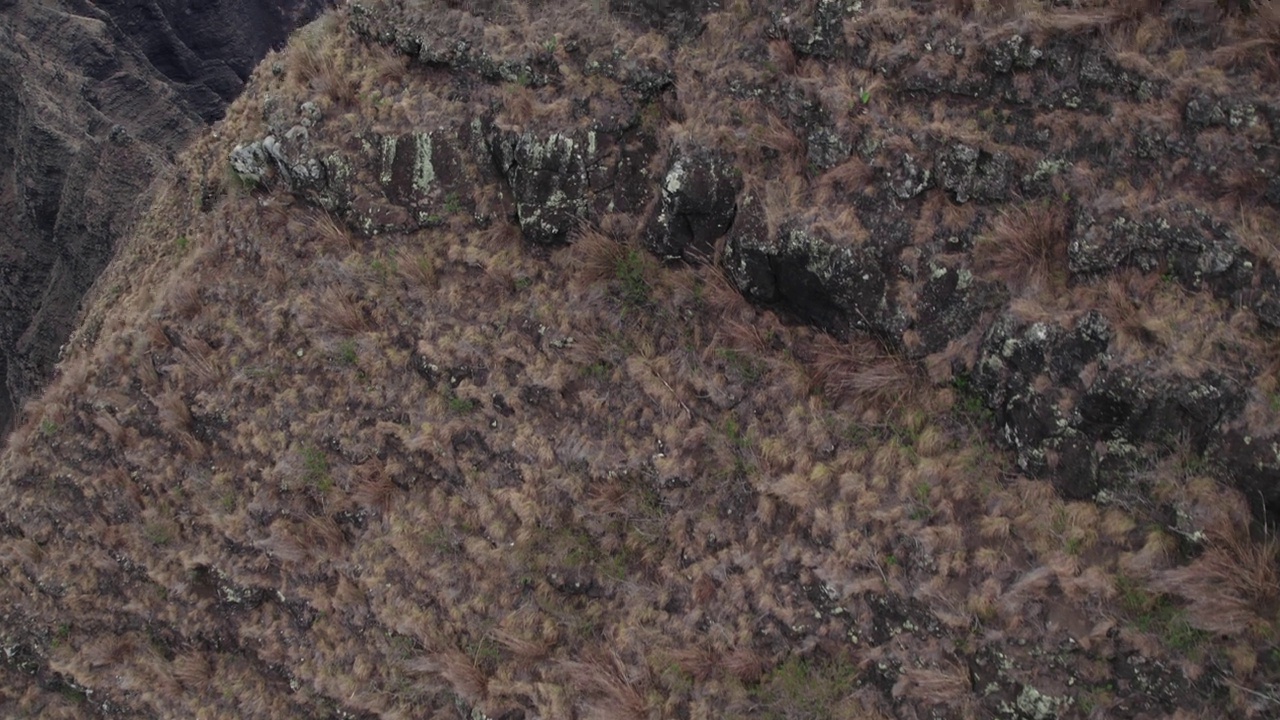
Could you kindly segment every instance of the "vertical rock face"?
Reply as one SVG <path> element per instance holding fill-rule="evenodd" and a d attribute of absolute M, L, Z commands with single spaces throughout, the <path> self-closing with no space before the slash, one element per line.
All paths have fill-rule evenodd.
<path fill-rule="evenodd" d="M 114 241 L 134 217 L 137 201 L 155 176 L 201 123 L 221 116 L 224 105 L 237 95 L 257 60 L 324 4 L 318 0 L 234 0 L 214 4 L 184 0 L 109 0 L 101 3 L 0 1 L 0 227 L 0 427 L 7 426 L 13 407 L 45 380 L 72 325 L 80 299 L 110 258 Z"/>

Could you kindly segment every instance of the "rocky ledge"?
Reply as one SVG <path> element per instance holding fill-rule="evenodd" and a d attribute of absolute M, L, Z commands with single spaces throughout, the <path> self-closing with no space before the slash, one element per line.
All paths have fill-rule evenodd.
<path fill-rule="evenodd" d="M 922 35 L 904 35 L 887 16 L 847 3 L 825 2 L 772 11 L 763 29 L 767 44 L 739 47 L 735 64 L 697 56 L 678 64 L 670 50 L 625 51 L 571 31 L 514 47 L 492 44 L 473 15 L 453 10 L 427 23 L 379 2 L 353 2 L 347 21 L 352 32 L 438 80 L 422 104 L 428 121 L 394 110 L 410 100 L 377 90 L 368 96 L 311 78 L 309 93 L 265 91 L 260 99 L 262 127 L 252 128 L 227 159 L 240 182 L 253 186 L 281 184 L 368 236 L 434 226 L 459 209 L 481 224 L 513 222 L 535 246 L 572 242 L 576 228 L 622 217 L 643 245 L 665 261 L 716 261 L 743 295 L 842 337 L 865 332 L 982 404 L 999 438 L 1026 472 L 1051 479 L 1067 498 L 1115 497 L 1157 459 L 1175 451 L 1210 461 L 1269 518 L 1280 505 L 1280 434 L 1273 365 L 1264 357 L 1280 324 L 1280 277 L 1275 270 L 1280 100 L 1264 87 L 1230 82 L 1250 67 L 1239 63 L 1214 82 L 1157 68 L 1172 46 L 1162 46 L 1144 60 L 1094 41 L 1123 18 L 1009 22 L 980 29 L 943 15 Z M 630 14 L 645 28 L 675 21 L 659 7 Z M 348 106 L 369 103 L 379 121 L 353 128 Z"/>

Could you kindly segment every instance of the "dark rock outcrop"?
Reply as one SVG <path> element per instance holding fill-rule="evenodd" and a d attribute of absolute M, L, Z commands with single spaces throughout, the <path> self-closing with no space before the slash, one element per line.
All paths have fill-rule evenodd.
<path fill-rule="evenodd" d="M 449 99 L 469 98 L 477 109 L 451 126 L 388 137 L 324 138 L 323 119 L 308 119 L 304 108 L 275 109 L 265 134 L 234 152 L 231 165 L 252 181 L 281 182 L 365 234 L 432 226 L 464 208 L 480 223 L 513 219 L 526 239 L 541 246 L 566 242 L 580 224 L 622 215 L 650 251 L 667 260 L 710 257 L 723 236 L 722 264 L 731 282 L 751 301 L 770 305 L 840 336 L 865 331 L 915 361 L 948 351 L 951 372 L 970 377 L 999 434 L 1028 473 L 1052 478 L 1066 497 L 1087 498 L 1186 438 L 1197 453 L 1225 443 L 1221 429 L 1241 412 L 1252 371 L 1178 370 L 1158 358 L 1134 361 L 1110 348 L 1115 331 L 1104 312 L 1076 309 L 1055 323 L 1021 320 L 1005 277 L 975 277 L 975 241 L 1009 245 L 1004 262 L 1025 265 L 1066 293 L 1126 269 L 1162 274 L 1188 294 L 1206 291 L 1236 308 L 1250 308 L 1262 328 L 1280 327 L 1280 280 L 1258 243 L 1246 244 L 1201 189 L 1222 181 L 1222 164 L 1248 168 L 1262 179 L 1276 177 L 1275 159 L 1258 141 L 1275 120 L 1266 99 L 1202 94 L 1173 101 L 1169 84 L 1067 32 L 977 37 L 974 29 L 941 23 L 920 45 L 877 56 L 868 49 L 877 42 L 901 43 L 896 29 L 860 19 L 857 7 L 823 0 L 771 11 L 766 56 L 845 64 L 877 73 L 884 87 L 816 88 L 765 60 L 761 80 L 729 82 L 724 99 L 733 104 L 719 146 L 704 139 L 674 141 L 663 155 L 661 117 L 679 117 L 682 88 L 669 53 L 635 56 L 576 37 L 538 48 L 490 45 L 463 11 L 451 10 L 431 23 L 373 2 L 353 5 L 350 28 L 359 36 L 451 77 Z M 701 32 L 696 9 L 664 2 L 610 3 L 614 13 L 683 43 Z M 918 122 L 910 129 L 877 111 L 877 99 L 886 93 L 899 101 L 925 102 L 932 96 L 963 107 L 964 127 Z M 558 95 L 565 109 L 555 116 L 507 115 L 489 91 L 508 83 Z M 1184 197 L 1152 204 L 1135 192 L 1120 201 L 1103 187 L 1133 188 L 1162 167 L 1164 182 L 1192 188 Z M 806 175 L 800 192 L 765 194 L 767 166 L 786 155 Z M 1070 218 L 1061 248 L 1029 219 L 1044 214 L 1030 205 L 1039 202 Z M 1155 100 L 1178 103 L 1181 120 L 1144 116 L 1137 108 Z M 1121 105 L 1133 120 L 1130 134 L 1097 129 Z M 478 183 L 499 191 L 483 212 L 466 199 Z M 766 107 L 769 121 L 750 130 L 751 113 Z M 830 206 L 804 206 L 819 187 Z M 576 72 L 593 79 L 594 90 L 569 82 Z"/>
<path fill-rule="evenodd" d="M 842 336 L 854 330 L 876 332 L 887 326 L 886 280 L 877 254 L 872 247 L 839 245 L 824 233 L 798 221 L 790 223 L 771 238 L 764 230 L 763 224 L 747 219 L 744 231 L 731 234 L 725 250 L 724 265 L 730 278 L 743 294 L 753 301 L 766 304 L 779 304 L 807 321 Z"/>
<path fill-rule="evenodd" d="M 644 238 L 645 245 L 656 255 L 673 260 L 691 253 L 707 257 L 711 255 L 715 241 L 726 233 L 733 222 L 736 210 L 737 196 L 741 189 L 741 174 L 722 156 L 700 149 L 689 152 L 675 151 L 661 184 L 659 204 L 647 223 Z"/>

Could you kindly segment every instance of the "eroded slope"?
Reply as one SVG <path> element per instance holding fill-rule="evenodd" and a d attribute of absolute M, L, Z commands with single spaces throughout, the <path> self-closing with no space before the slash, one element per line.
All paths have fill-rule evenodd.
<path fill-rule="evenodd" d="M 1206 85 L 1199 65 L 1224 39 L 1183 46 L 1183 76 L 1167 63 L 1142 75 L 1109 50 L 1089 61 L 1098 36 L 1136 39 L 1150 17 L 1066 9 L 1009 24 L 986 11 L 964 17 L 823 2 L 791 13 L 738 4 L 708 16 L 699 36 L 680 18 L 662 32 L 599 5 L 493 6 L 483 14 L 387 3 L 355 6 L 300 34 L 190 158 L 109 274 L 50 392 L 29 407 L 4 459 L 3 585 L 8 708 L 52 716 L 443 716 L 474 707 L 491 717 L 1052 717 L 1265 716 L 1275 709 L 1276 546 L 1253 539 L 1241 476 L 1213 462 L 1231 423 L 1266 430 L 1275 378 L 1266 361 L 1270 209 L 1245 192 L 1219 193 L 1195 158 L 1249 158 L 1268 173 L 1266 103 L 1248 53 L 1228 58 L 1236 86 Z M 1152 164 L 1088 144 L 1129 107 L 1173 109 L 1162 144 L 1194 143 Z M 1197 125 L 1183 101 L 1190 89 L 1251 93 L 1252 116 Z M 1152 408 L 1161 393 L 1121 383 L 1127 371 L 1195 397 Z M 1174 35 L 1143 30 L 1151 58 L 1174 54 Z M 1229 376 L 1236 401 L 1205 391 L 1209 369 Z M 746 297 L 823 327 L 785 321 Z M 1176 208 L 1149 196 L 1176 186 Z M 1117 257 L 1085 267 L 1093 247 Z"/>

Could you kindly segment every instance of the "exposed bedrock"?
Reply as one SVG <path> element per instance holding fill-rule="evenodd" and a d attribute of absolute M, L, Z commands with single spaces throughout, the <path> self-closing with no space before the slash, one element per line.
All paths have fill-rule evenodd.
<path fill-rule="evenodd" d="M 513 222 L 534 245 L 569 243 L 579 225 L 623 216 L 638 241 L 663 260 L 714 258 L 743 296 L 835 334 L 872 333 L 886 346 L 947 374 L 989 410 L 996 435 L 1029 474 L 1049 478 L 1067 498 L 1085 498 L 1126 487 L 1135 474 L 1180 448 L 1214 461 L 1262 510 L 1280 504 L 1280 464 L 1273 412 L 1258 392 L 1256 363 L 1206 350 L 1194 358 L 1132 349 L 1161 340 L 1159 330 L 1090 304 L 1113 278 L 1148 275 L 1187 306 L 1224 308 L 1211 323 L 1241 325 L 1249 343 L 1265 342 L 1280 324 L 1280 280 L 1270 261 L 1222 209 L 1220 183 L 1242 173 L 1258 181 L 1239 190 L 1264 203 L 1276 168 L 1273 98 L 1196 92 L 1180 100 L 1163 80 L 1148 77 L 1067 33 L 1035 40 L 1013 33 L 975 40 L 964 28 L 939 29 L 918 55 L 895 56 L 874 66 L 901 107 L 937 99 L 962 106 L 975 123 L 963 132 L 937 123 L 910 131 L 863 109 L 877 96 L 867 88 L 837 109 L 812 90 L 781 75 L 765 85 L 725 87 L 726 102 L 767 103 L 793 139 L 763 148 L 765 163 L 793 151 L 811 183 L 833 183 L 825 204 L 770 201 L 761 190 L 760 149 L 669 133 L 660 119 L 679 95 L 674 65 L 660 57 L 632 58 L 621 52 L 591 54 L 571 38 L 555 63 L 549 52 L 489 50 L 466 26 L 422 25 L 371 3 L 352 6 L 351 29 L 365 40 L 391 48 L 433 72 L 447 70 L 454 98 L 506 83 L 561 91 L 571 112 L 555 121 L 502 122 L 486 111 L 397 136 L 331 136 L 306 102 L 268 104 L 264 129 L 232 152 L 232 168 L 250 182 L 283 183 L 367 235 L 433 226 L 460 212 L 478 223 Z M 796 56 L 869 68 L 874 29 L 835 32 L 855 9 L 823 1 L 812 14 L 777 15 L 772 32 Z M 1028 311 L 1026 276 L 1084 298 L 1068 309 Z M 644 3 L 623 11 L 679 39 L 688 28 Z M 1152 173 L 1185 190 L 1155 202 L 1130 190 Z M 1069 128 L 1111 126 L 1117 107 L 1126 108 L 1128 124 L 1105 139 Z M 1160 100 L 1185 109 L 1178 122 L 1143 115 L 1143 106 Z M 979 252 L 1013 257 L 1021 269 L 994 270 Z M 613 90 L 572 87 L 570 66 Z"/>

